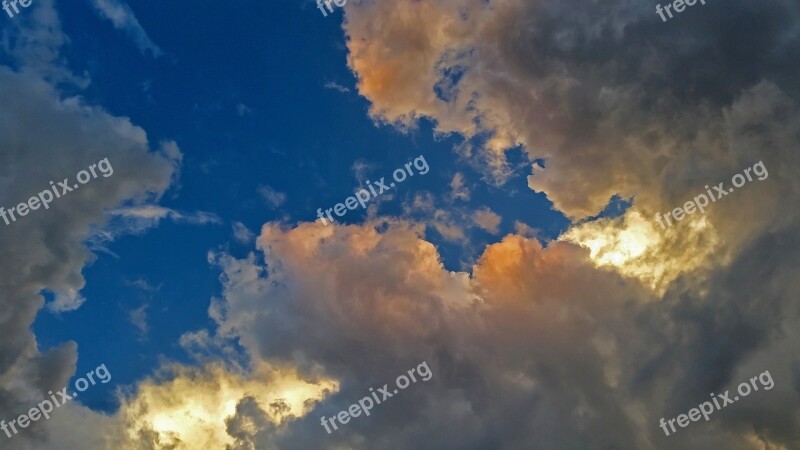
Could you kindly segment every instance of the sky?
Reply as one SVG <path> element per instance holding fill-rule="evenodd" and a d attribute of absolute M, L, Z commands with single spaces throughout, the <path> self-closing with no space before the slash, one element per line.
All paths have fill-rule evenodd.
<path fill-rule="evenodd" d="M 800 240 L 800 81 L 800 4 L 793 0 L 707 0 L 703 3 L 564 0 L 350 0 L 327 7 L 308 0 L 164 2 L 125 0 L 32 0 L 28 7 L 13 1 L 0 15 L 0 323 L 0 449 L 679 449 L 800 450 Z"/>

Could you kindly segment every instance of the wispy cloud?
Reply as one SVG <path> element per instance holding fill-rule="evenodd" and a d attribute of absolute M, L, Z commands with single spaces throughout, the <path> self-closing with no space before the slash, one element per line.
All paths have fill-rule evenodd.
<path fill-rule="evenodd" d="M 128 316 L 130 321 L 139 332 L 143 336 L 147 334 L 149 330 L 149 327 L 147 321 L 147 313 L 148 305 L 144 304 L 138 308 L 132 310 L 128 312 Z"/>
<path fill-rule="evenodd" d="M 240 222 L 234 222 L 232 226 L 235 240 L 243 244 L 247 244 L 254 241 L 255 237 L 255 234 L 243 224 Z"/>
<path fill-rule="evenodd" d="M 350 89 L 335 82 L 331 81 L 327 81 L 323 86 L 327 89 L 331 89 L 336 90 L 343 93 L 349 93 Z"/>
<path fill-rule="evenodd" d="M 95 251 L 110 251 L 104 247 L 107 242 L 114 241 L 117 237 L 130 234 L 139 234 L 158 225 L 161 220 L 168 219 L 178 223 L 194 225 L 221 224 L 223 220 L 215 214 L 203 211 L 189 212 L 182 212 L 155 205 L 140 205 L 110 210 L 107 214 L 112 217 L 105 229 L 95 231 L 87 243 Z"/>
<path fill-rule="evenodd" d="M 163 51 L 151 40 L 141 25 L 131 9 L 123 0 L 93 0 L 93 4 L 103 17 L 111 21 L 116 29 L 125 31 L 134 42 L 143 54 L 149 49 L 155 58 L 163 55 Z"/>
<path fill-rule="evenodd" d="M 451 189 L 450 198 L 454 200 L 457 199 L 467 201 L 470 199 L 470 189 L 466 185 L 465 179 L 463 173 L 457 172 L 451 181 L 450 185 Z"/>
<path fill-rule="evenodd" d="M 252 114 L 253 110 L 253 109 L 242 103 L 237 103 L 236 108 L 237 113 L 240 117 L 244 117 L 246 115 Z"/>
<path fill-rule="evenodd" d="M 146 280 L 142 278 L 138 278 L 133 280 L 125 280 L 124 283 L 126 286 L 130 286 L 135 287 L 147 293 L 151 294 L 158 291 L 161 287 L 161 285 L 155 287 Z"/>
<path fill-rule="evenodd" d="M 221 218 L 215 214 L 201 211 L 186 213 L 155 205 L 142 205 L 132 207 L 116 209 L 110 212 L 113 216 L 150 221 L 158 221 L 165 218 L 168 218 L 176 222 L 194 224 L 206 224 L 210 223 L 217 224 L 222 222 Z"/>
<path fill-rule="evenodd" d="M 267 185 L 263 185 L 258 188 L 259 194 L 274 208 L 278 208 L 285 202 L 287 197 L 285 193 L 280 192 Z"/>

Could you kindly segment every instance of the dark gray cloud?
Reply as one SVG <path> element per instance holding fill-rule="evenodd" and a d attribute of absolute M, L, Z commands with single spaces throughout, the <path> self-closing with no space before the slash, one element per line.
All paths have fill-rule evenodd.
<path fill-rule="evenodd" d="M 145 132 L 123 117 L 115 117 L 77 97 L 65 97 L 50 81 L 69 84 L 76 80 L 60 64 L 59 49 L 66 41 L 51 2 L 44 0 L 7 35 L 5 51 L 16 60 L 17 68 L 0 67 L 0 203 L 7 210 L 50 188 L 50 181 L 59 182 L 67 177 L 73 184 L 77 173 L 104 158 L 108 159 L 114 171 L 111 177 L 99 177 L 62 197 L 53 200 L 47 209 L 40 207 L 8 225 L 0 221 L 0 245 L 4 252 L 0 268 L 0 367 L 0 418 L 10 420 L 27 411 L 31 403 L 48 397 L 47 391 L 60 391 L 74 372 L 77 359 L 77 346 L 71 341 L 41 353 L 30 327 L 44 303 L 43 289 L 54 294 L 53 310 L 75 309 L 85 300 L 78 294 L 85 284 L 81 269 L 94 258 L 83 243 L 107 222 L 103 211 L 128 202 L 137 203 L 157 199 L 168 187 L 180 158 L 176 145 L 167 142 L 159 151 L 152 151 Z M 31 448 L 34 442 L 43 448 L 49 448 L 44 432 L 47 423 L 39 422 L 6 444 L 14 448 Z"/>

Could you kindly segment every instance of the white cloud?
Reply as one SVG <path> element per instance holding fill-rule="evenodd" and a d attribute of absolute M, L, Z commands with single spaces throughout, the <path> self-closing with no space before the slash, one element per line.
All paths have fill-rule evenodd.
<path fill-rule="evenodd" d="M 54 300 L 47 305 L 48 309 L 52 312 L 58 313 L 77 310 L 86 300 L 77 290 L 73 289 L 66 289 L 68 290 L 57 292 L 54 297 Z"/>
<path fill-rule="evenodd" d="M 331 81 L 327 81 L 323 86 L 327 89 L 331 89 L 336 90 L 343 93 L 349 93 L 350 89 L 335 82 Z"/>
<path fill-rule="evenodd" d="M 102 16 L 111 21 L 116 29 L 125 31 L 134 42 L 143 54 L 149 50 L 155 58 L 163 54 L 162 50 L 151 40 L 141 25 L 131 9 L 124 0 L 93 0 L 95 8 L 100 12 Z"/>
<path fill-rule="evenodd" d="M 129 321 L 134 325 L 141 335 L 145 335 L 148 333 L 149 329 L 147 321 L 147 310 L 149 306 L 146 304 L 144 304 L 139 307 L 128 312 Z"/>
<path fill-rule="evenodd" d="M 240 222 L 234 222 L 232 226 L 233 230 L 234 237 L 236 241 L 245 244 L 251 243 L 255 238 L 255 234 L 250 230 L 246 226 Z"/>
<path fill-rule="evenodd" d="M 132 280 L 126 280 L 124 285 L 136 287 L 146 293 L 151 294 L 157 291 L 161 288 L 161 285 L 157 286 L 154 286 L 144 279 L 140 278 Z"/>
<path fill-rule="evenodd" d="M 258 188 L 259 194 L 274 208 L 278 208 L 285 202 L 287 198 L 286 194 L 278 191 L 274 189 L 267 185 L 263 185 Z"/>
<path fill-rule="evenodd" d="M 221 224 L 223 220 L 215 214 L 201 211 L 189 212 L 182 212 L 152 204 L 147 204 L 120 208 L 107 211 L 113 220 L 102 233 L 98 233 L 92 241 L 94 245 L 103 246 L 104 242 L 114 240 L 120 236 L 128 234 L 139 234 L 158 225 L 161 220 L 167 219 L 179 223 L 194 225 Z"/>
<path fill-rule="evenodd" d="M 142 205 L 117 209 L 110 211 L 110 214 L 121 217 L 157 221 L 166 218 L 179 222 L 194 224 L 206 224 L 210 223 L 217 224 L 222 222 L 220 217 L 212 213 L 199 211 L 190 213 L 184 213 L 171 209 L 156 205 Z"/>

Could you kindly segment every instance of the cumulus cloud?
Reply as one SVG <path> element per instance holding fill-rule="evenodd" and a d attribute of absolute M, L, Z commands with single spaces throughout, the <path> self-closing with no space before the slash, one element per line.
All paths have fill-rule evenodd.
<path fill-rule="evenodd" d="M 246 373 L 217 363 L 211 363 L 197 367 L 169 364 L 161 367 L 155 375 L 140 382 L 133 391 L 118 390 L 119 410 L 113 415 L 98 413 L 73 402 L 62 406 L 46 423 L 62 448 L 77 448 L 89 450 L 121 449 L 125 450 L 160 449 L 277 449 L 274 443 L 295 422 L 310 411 L 318 402 L 338 389 L 338 382 L 322 377 L 303 377 L 293 368 L 259 363 Z M 52 448 L 42 441 L 35 448 Z"/>
<path fill-rule="evenodd" d="M 364 2 L 347 9 L 348 63 L 357 76 L 359 92 L 371 101 L 370 114 L 378 121 L 410 126 L 421 116 L 433 119 L 439 133 L 458 133 L 465 139 L 458 151 L 481 164 L 501 182 L 509 175 L 505 152 L 520 145 L 532 161 L 529 188 L 546 194 L 556 209 L 577 221 L 596 215 L 614 195 L 636 199 L 628 212 L 632 219 L 605 224 L 613 228 L 638 222 L 635 215 L 647 218 L 681 205 L 715 180 L 722 180 L 762 159 L 798 170 L 795 154 L 798 148 L 798 85 L 796 81 L 800 12 L 791 0 L 769 1 L 739 0 L 694 11 L 664 25 L 650 6 L 621 0 L 599 5 L 576 1 L 558 2 L 503 0 L 489 4 L 476 0 L 444 0 L 436 2 Z M 758 236 L 768 224 L 795 220 L 776 216 L 778 190 L 796 191 L 796 182 L 789 177 L 752 187 L 734 202 L 727 198 L 706 215 L 707 221 L 688 221 L 646 243 L 640 261 L 664 260 L 694 253 L 698 244 L 705 258 L 694 258 L 688 269 L 719 263 L 745 241 Z M 682 269 L 660 270 L 660 279 L 648 281 L 662 287 L 675 279 Z M 748 30 L 747 42 L 760 42 L 759 47 L 743 44 L 742 27 Z M 620 242 L 623 246 L 638 246 L 642 243 Z M 731 67 L 720 75 L 718 67 Z M 580 245 L 596 245 L 584 239 Z"/>
<path fill-rule="evenodd" d="M 795 5 L 787 0 L 764 2 L 741 0 L 681 16 L 679 26 L 665 26 L 649 6 L 625 1 L 588 5 L 578 1 L 557 2 L 506 0 L 490 3 L 474 0 L 446 0 L 435 2 L 365 2 L 347 9 L 345 26 L 350 51 L 348 62 L 358 77 L 358 90 L 372 102 L 371 113 L 377 120 L 406 124 L 423 115 L 436 121 L 439 132 L 458 132 L 470 141 L 467 147 L 485 153 L 486 165 L 502 177 L 506 150 L 522 144 L 532 160 L 544 158 L 546 168 L 534 170 L 529 182 L 533 190 L 545 192 L 559 210 L 576 219 L 598 213 L 615 193 L 627 198 L 635 194 L 641 208 L 654 208 L 670 202 L 661 187 L 671 180 L 736 170 L 728 164 L 754 156 L 758 150 L 726 142 L 731 125 L 724 112 L 735 99 L 762 82 L 772 82 L 783 95 L 797 93 L 792 75 L 797 69 L 795 20 L 799 15 Z M 715 53 L 714 49 L 729 40 L 739 21 L 746 23 L 753 38 L 774 51 L 766 59 L 756 47 L 740 52 L 732 44 Z M 756 11 L 770 24 L 762 27 L 744 19 Z M 707 26 L 708 14 L 736 18 Z M 736 59 L 735 68 L 720 78 L 714 67 L 726 67 Z"/>
<path fill-rule="evenodd" d="M 794 386 L 786 383 L 736 406 L 735 416 L 717 417 L 713 425 L 698 433 L 664 437 L 656 423 L 704 400 L 710 392 L 724 392 L 746 375 L 770 369 L 777 378 L 791 379 L 791 370 L 783 359 L 798 333 L 790 330 L 797 303 L 784 296 L 798 287 L 788 271 L 752 271 L 750 282 L 775 287 L 752 299 L 726 280 L 752 270 L 758 258 L 749 253 L 737 267 L 718 269 L 711 287 L 718 296 L 692 287 L 688 276 L 663 297 L 610 269 L 598 269 L 587 251 L 578 246 L 558 241 L 545 248 L 535 239 L 512 235 L 488 247 L 469 274 L 445 271 L 435 247 L 425 241 L 417 224 L 391 221 L 352 226 L 266 224 L 257 242 L 265 263 L 215 253 L 211 260 L 223 270 L 224 295 L 210 306 L 219 338 L 239 341 L 251 359 L 294 364 L 303 373 L 324 373 L 341 383 L 340 393 L 324 399 L 310 414 L 287 428 L 278 441 L 278 448 L 368 448 L 394 445 L 403 448 L 525 448 L 536 435 L 538 448 L 620 448 L 655 449 L 673 445 L 683 448 L 760 448 L 757 442 L 788 446 L 799 435 L 785 420 L 797 408 Z M 429 361 L 435 377 L 421 389 L 405 392 L 364 421 L 354 420 L 333 435 L 325 433 L 317 419 L 345 408 L 382 380 L 393 380 L 406 365 Z M 784 237 L 768 246 L 789 244 Z"/>
<path fill-rule="evenodd" d="M 357 2 L 347 9 L 348 60 L 374 119 L 408 129 L 420 116 L 434 119 L 437 132 L 463 135 L 462 155 L 480 162 L 500 182 L 509 175 L 505 152 L 520 145 L 532 161 L 529 188 L 546 194 L 556 209 L 575 220 L 573 228 L 545 248 L 534 239 L 513 235 L 487 248 L 471 274 L 451 274 L 464 285 L 434 288 L 414 276 L 420 266 L 434 279 L 447 276 L 411 224 L 379 234 L 368 227 L 265 227 L 258 241 L 267 258 L 266 268 L 248 261 L 231 262 L 227 275 L 248 274 L 239 289 L 231 276 L 225 298 L 213 304 L 221 333 L 239 337 L 252 354 L 321 362 L 342 380 L 381 378 L 331 341 L 346 340 L 359 356 L 381 361 L 378 347 L 402 360 L 413 350 L 420 359 L 431 357 L 447 385 L 370 428 L 356 424 L 325 443 L 295 433 L 293 442 L 324 446 L 419 446 L 423 435 L 430 446 L 524 448 L 534 438 L 539 448 L 790 448 L 797 445 L 797 387 L 789 382 L 717 419 L 701 431 L 666 438 L 657 426 L 659 417 L 671 417 L 765 368 L 795 381 L 795 357 L 785 353 L 799 341 L 787 316 L 796 315 L 797 211 L 800 131 L 797 6 L 788 0 L 739 0 L 706 8 L 664 25 L 648 5 L 622 0 L 597 4 L 582 2 L 444 0 L 435 2 Z M 706 212 L 667 230 L 655 229 L 654 213 L 670 210 L 761 159 L 770 170 L 770 179 L 718 201 Z M 591 220 L 615 194 L 635 201 L 622 217 Z M 275 302 L 270 313 L 251 314 L 264 288 Z M 312 334 L 299 335 L 291 320 L 264 327 L 279 317 L 317 326 Z M 417 210 L 437 211 L 431 202 L 421 202 Z M 466 312 L 452 305 L 472 305 Z M 411 309 L 417 322 L 405 319 Z"/>
<path fill-rule="evenodd" d="M 122 421 L 127 438 L 124 448 L 183 448 L 190 449 L 213 448 L 227 449 L 240 448 L 277 448 L 273 445 L 253 446 L 254 439 L 273 439 L 291 423 L 306 414 L 316 402 L 338 389 L 337 382 L 325 379 L 302 379 L 294 369 L 259 365 L 246 375 L 215 365 L 198 368 L 181 366 L 167 366 L 157 378 L 140 383 L 134 396 L 123 397 L 118 417 Z"/>

